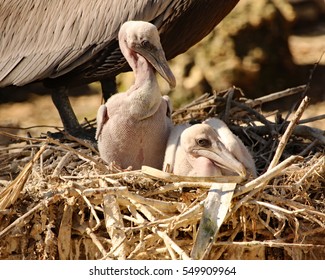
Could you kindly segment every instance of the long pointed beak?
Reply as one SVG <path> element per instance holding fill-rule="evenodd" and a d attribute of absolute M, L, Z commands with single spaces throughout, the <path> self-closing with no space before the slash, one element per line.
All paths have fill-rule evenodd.
<path fill-rule="evenodd" d="M 196 155 L 202 156 L 207 158 L 214 162 L 216 165 L 231 171 L 238 173 L 241 177 L 245 178 L 246 176 L 246 170 L 244 166 L 221 144 L 216 147 L 214 147 L 210 149 L 200 149 L 196 150 Z"/>
<path fill-rule="evenodd" d="M 166 59 L 163 49 L 159 49 L 153 48 L 150 50 L 148 50 L 144 48 L 137 48 L 137 52 L 138 52 L 145 57 L 161 76 L 167 81 L 170 86 L 170 88 L 175 88 L 176 84 L 176 80 L 174 75 L 171 70 Z"/>

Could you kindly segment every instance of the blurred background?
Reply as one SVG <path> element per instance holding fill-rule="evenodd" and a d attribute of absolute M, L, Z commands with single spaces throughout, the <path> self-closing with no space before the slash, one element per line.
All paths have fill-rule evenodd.
<path fill-rule="evenodd" d="M 311 86 L 307 93 L 312 99 L 312 104 L 306 112 L 304 117 L 319 115 L 325 113 L 325 0 L 241 0 L 234 10 L 202 41 L 184 54 L 180 55 L 170 62 L 177 80 L 177 87 L 170 93 L 167 84 L 161 80 L 162 91 L 172 97 L 174 108 L 177 108 L 206 92 L 223 90 L 233 86 L 240 87 L 248 98 L 254 98 L 310 82 Z M 52 102 L 48 90 L 38 83 L 21 88 L 0 89 L 0 126 L 16 126 L 25 127 L 46 125 L 51 126 L 62 126 L 59 116 Z M 72 105 L 80 121 L 86 118 L 90 120 L 95 118 L 97 110 L 101 102 L 101 89 L 99 83 L 95 83 L 74 89 L 71 95 Z M 267 106 L 262 110 L 269 111 L 277 109 L 283 111 L 289 109 L 296 97 L 292 97 Z M 124 91 L 129 87 L 133 79 L 132 72 L 118 76 L 119 91 Z M 49 127 L 39 127 L 29 130 L 34 136 L 53 129 Z M 324 121 L 318 121 L 312 125 L 325 129 Z"/>

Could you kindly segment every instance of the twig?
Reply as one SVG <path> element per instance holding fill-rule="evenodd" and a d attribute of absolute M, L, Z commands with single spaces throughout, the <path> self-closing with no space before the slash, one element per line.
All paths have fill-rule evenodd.
<path fill-rule="evenodd" d="M 158 199 L 144 198 L 145 197 L 130 192 L 126 192 L 124 195 L 130 199 L 138 203 L 149 206 L 160 211 L 163 211 L 167 213 L 175 213 L 175 211 L 180 211 L 185 208 L 185 204 L 180 202 L 166 201 L 156 200 Z"/>
<path fill-rule="evenodd" d="M 58 243 L 58 248 L 59 258 L 62 260 L 68 260 L 70 255 L 71 241 L 72 222 L 73 210 L 72 205 L 74 201 L 74 197 L 73 197 L 68 200 L 71 200 L 70 203 L 66 203 L 64 206 L 62 218 L 61 220 L 57 243 Z"/>
<path fill-rule="evenodd" d="M 165 232 L 161 231 L 154 227 L 152 230 L 152 231 L 160 236 L 163 240 L 165 244 L 166 244 L 178 253 L 180 257 L 184 260 L 188 260 L 192 259 L 185 253 L 185 251 L 180 248 Z"/>
<path fill-rule="evenodd" d="M 314 140 L 314 138 L 318 139 L 324 146 L 325 144 L 325 140 L 324 131 L 320 129 L 315 128 L 303 125 L 298 125 L 296 126 L 295 126 L 293 131 L 293 135 L 300 137 L 303 137 L 309 139 Z M 245 131 L 250 133 L 253 132 L 257 134 L 262 135 L 268 134 L 270 130 L 265 126 L 255 126 L 253 127 L 249 127 L 245 128 Z M 279 124 L 270 124 L 271 130 L 274 131 L 280 131 Z M 237 127 L 233 126 L 229 127 L 238 135 L 241 130 L 241 129 Z M 288 124 L 288 122 L 287 122 L 282 126 L 286 128 Z"/>
<path fill-rule="evenodd" d="M 312 167 L 308 169 L 308 170 L 301 179 L 297 182 L 292 185 L 296 187 L 297 187 L 301 186 L 306 179 L 307 178 L 313 173 L 315 172 L 316 168 L 318 168 L 320 166 L 325 164 L 325 156 L 322 156 Z"/>
<path fill-rule="evenodd" d="M 74 154 L 78 155 L 81 159 L 85 159 L 95 163 L 97 167 L 106 172 L 107 172 L 107 167 L 103 164 L 96 160 L 92 157 L 87 155 L 72 148 L 67 145 L 63 144 L 56 140 L 51 138 L 43 138 L 45 139 L 39 138 L 34 138 L 24 137 L 12 134 L 7 132 L 1 131 L 0 130 L 0 134 L 14 139 L 18 139 L 26 141 L 39 142 L 45 142 L 51 144 L 53 144 L 71 152 Z"/>
<path fill-rule="evenodd" d="M 145 174 L 153 178 L 157 179 L 161 179 L 165 181 L 174 182 L 207 182 L 228 183 L 240 183 L 243 179 L 242 177 L 238 176 L 222 176 L 206 177 L 184 176 L 176 175 L 159 170 L 158 169 L 147 166 L 142 166 L 142 167 L 141 171 Z"/>
<path fill-rule="evenodd" d="M 215 244 L 213 245 L 220 246 L 242 246 L 246 247 L 261 246 L 273 247 L 277 248 L 290 247 L 309 248 L 315 248 L 324 249 L 325 245 L 310 244 L 306 244 L 300 243 L 299 244 L 293 243 L 288 243 L 280 242 L 277 240 L 273 240 L 275 241 L 255 241 L 239 242 L 233 241 L 229 242 L 225 241 L 221 241 L 215 242 Z"/>
<path fill-rule="evenodd" d="M 20 173 L 16 179 L 2 191 L 0 193 L 0 210 L 3 210 L 15 203 L 16 199 L 17 200 L 20 193 L 29 177 L 30 173 L 31 175 L 32 168 L 35 163 L 40 157 L 45 150 L 47 145 L 43 145 L 33 158 L 24 168 Z"/>
<path fill-rule="evenodd" d="M 247 183 L 243 186 L 237 188 L 235 192 L 234 197 L 236 197 L 243 194 L 248 192 L 254 189 L 254 188 L 258 188 L 263 184 L 267 182 L 273 178 L 279 175 L 285 168 L 289 166 L 294 162 L 299 160 L 303 160 L 303 158 L 299 156 L 291 156 L 285 160 L 265 173 L 261 175 L 255 179 Z"/>
<path fill-rule="evenodd" d="M 320 140 L 316 139 L 312 141 L 303 151 L 299 153 L 299 156 L 304 156 L 308 154 L 316 145 L 317 143 L 318 145 L 319 141 Z"/>
<path fill-rule="evenodd" d="M 126 186 L 123 186 L 119 187 L 110 187 L 92 188 L 86 189 L 82 191 L 82 194 L 88 197 L 88 196 L 99 195 L 110 194 L 121 195 L 125 193 L 128 189 Z"/>
<path fill-rule="evenodd" d="M 260 205 L 268 208 L 273 211 L 279 211 L 289 215 L 294 215 L 300 212 L 303 212 L 307 210 L 303 209 L 295 210 L 292 211 L 285 209 L 276 205 L 271 204 L 266 202 L 255 200 L 251 200 L 250 203 Z"/>
<path fill-rule="evenodd" d="M 270 133 L 273 134 L 274 134 L 274 131 L 272 129 L 271 122 L 268 120 L 261 114 L 247 105 L 236 101 L 232 101 L 232 102 L 235 106 L 244 110 L 248 112 L 254 116 L 255 116 L 257 120 L 264 124 L 269 130 Z"/>
<path fill-rule="evenodd" d="M 273 176 L 269 176 L 272 174 L 276 174 L 284 169 L 284 166 L 290 165 L 292 165 L 290 164 L 296 160 L 300 160 L 304 159 L 298 156 L 291 156 L 277 166 L 270 170 L 269 169 L 270 173 L 268 172 L 264 174 L 252 181 L 247 184 L 242 188 L 240 188 L 235 192 L 234 197 L 238 196 L 240 194 L 247 192 L 247 190 L 252 190 L 251 192 L 240 200 L 235 205 L 228 213 L 225 219 L 226 221 L 232 213 L 234 213 L 245 203 L 250 199 L 257 193 L 263 189 L 268 182 Z M 256 187 L 256 182 L 260 181 L 260 182 Z M 262 176 L 264 176 L 265 175 L 264 179 Z"/>
<path fill-rule="evenodd" d="M 66 166 L 67 166 L 68 162 L 71 160 L 72 152 L 69 151 L 66 155 L 64 155 L 54 170 L 51 176 L 53 178 L 59 177 L 59 175 L 62 169 Z"/>
<path fill-rule="evenodd" d="M 48 137 L 47 142 L 61 147 L 75 154 L 80 158 L 85 160 L 85 159 L 91 162 L 94 162 L 98 168 L 99 168 L 103 171 L 106 172 L 108 171 L 106 166 L 100 162 L 96 160 L 95 159 L 95 158 L 84 153 L 77 151 L 77 150 L 70 147 L 61 143 L 58 141 Z"/>
<path fill-rule="evenodd" d="M 83 146 L 89 149 L 94 153 L 98 155 L 99 155 L 99 152 L 95 149 L 93 145 L 89 143 L 88 142 L 76 137 L 75 137 L 72 135 L 68 133 L 64 133 L 65 137 L 68 139 L 78 143 Z"/>
<path fill-rule="evenodd" d="M 232 88 L 227 92 L 229 93 L 227 97 L 226 108 L 225 106 L 224 120 L 226 124 L 229 124 L 229 119 L 231 104 L 232 99 L 233 101 L 234 92 L 234 88 Z"/>
<path fill-rule="evenodd" d="M 25 137 L 17 135 L 3 131 L 0 130 L 0 135 L 2 135 L 13 139 L 17 139 L 22 140 L 28 142 L 28 141 L 39 142 L 47 142 L 47 139 L 43 138 L 37 138 Z"/>
<path fill-rule="evenodd" d="M 241 226 L 238 224 L 236 227 L 231 233 L 230 237 L 228 238 L 228 242 L 233 242 L 233 241 L 237 235 L 240 231 L 241 230 Z M 215 259 L 219 260 L 222 254 L 226 251 L 227 247 L 228 246 L 221 246 L 220 250 L 218 250 L 216 254 Z M 220 244 L 218 243 L 220 242 L 216 243 L 214 244 Z"/>
<path fill-rule="evenodd" d="M 105 223 L 106 229 L 112 241 L 111 255 L 114 251 L 114 255 L 119 259 L 126 259 L 126 242 L 125 244 L 126 237 L 125 232 L 121 229 L 125 227 L 124 226 L 121 212 L 115 195 L 105 194 L 103 197 L 104 213 Z M 105 181 L 101 180 L 100 185 L 103 189 L 104 187 L 109 188 Z"/>
<path fill-rule="evenodd" d="M 299 121 L 298 124 L 304 124 L 317 121 L 325 119 L 325 114 L 323 114 L 321 115 L 312 117 L 305 119 Z"/>
<path fill-rule="evenodd" d="M 94 243 L 101 253 L 102 255 L 106 257 L 106 259 L 109 259 L 108 256 L 109 255 L 107 251 L 106 251 L 104 247 L 98 239 L 96 235 L 94 234 L 93 230 L 88 227 L 84 225 L 81 225 L 80 228 L 81 230 L 79 231 L 85 231 L 87 235 L 91 238 L 92 242 Z"/>
<path fill-rule="evenodd" d="M 51 198 L 45 199 L 39 203 L 27 212 L 20 217 L 18 218 L 12 223 L 3 230 L 0 233 L 0 238 L 4 237 L 7 234 L 25 220 L 26 218 L 34 213 L 40 209 L 41 209 L 46 206 L 48 206 L 48 204 L 54 202 L 57 198 L 56 196 L 52 196 Z"/>
<path fill-rule="evenodd" d="M 317 62 L 315 63 L 314 64 L 313 68 L 311 69 L 310 74 L 308 78 L 307 86 L 305 90 L 305 92 L 310 88 L 314 74 L 314 73 L 319 65 L 325 53 L 325 51 L 323 51 L 323 52 L 320 56 Z"/>
<path fill-rule="evenodd" d="M 82 198 L 86 203 L 90 210 L 92 214 L 96 221 L 96 225 L 90 230 L 95 231 L 100 227 L 101 223 L 100 219 L 99 219 L 97 214 L 92 204 L 85 195 L 83 195 L 82 191 L 76 188 L 75 190 Z"/>
<path fill-rule="evenodd" d="M 272 169 L 278 163 L 286 145 L 294 129 L 294 128 L 301 117 L 309 102 L 309 98 L 305 97 L 301 103 L 295 114 L 294 118 L 289 124 L 287 128 L 280 141 L 274 156 L 268 168 L 268 170 Z"/>
<path fill-rule="evenodd" d="M 285 97 L 290 96 L 295 94 L 304 92 L 306 90 L 307 86 L 308 85 L 301 85 L 296 87 L 273 93 L 267 95 L 253 100 L 248 100 L 244 103 L 251 107 L 255 107 L 255 106 L 270 102 Z"/>

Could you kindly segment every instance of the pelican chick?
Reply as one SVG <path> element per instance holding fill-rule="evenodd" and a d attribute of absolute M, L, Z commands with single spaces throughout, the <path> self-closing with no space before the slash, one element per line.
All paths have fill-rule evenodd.
<path fill-rule="evenodd" d="M 232 132 L 226 124 L 221 120 L 217 118 L 209 118 L 202 123 L 208 124 L 215 129 L 222 143 L 224 144 L 228 151 L 230 151 L 235 158 L 244 165 L 249 174 L 251 174 L 255 178 L 257 175 L 255 164 L 253 158 L 251 154 L 241 140 L 234 134 Z"/>
<path fill-rule="evenodd" d="M 123 168 L 131 166 L 135 169 L 139 169 L 143 165 L 147 165 L 152 167 L 161 169 L 162 167 L 165 149 L 171 126 L 170 112 L 171 110 L 168 96 L 162 97 L 155 74 L 155 70 L 168 82 L 171 88 L 175 87 L 176 83 L 175 78 L 167 63 L 164 52 L 161 45 L 157 28 L 151 23 L 140 21 L 130 21 L 123 24 L 119 32 L 119 43 L 121 51 L 128 62 L 134 73 L 135 79 L 134 84 L 126 92 L 113 95 L 105 104 L 100 106 L 97 115 L 97 125 L 96 138 L 98 141 L 98 147 L 101 158 L 108 163 L 114 161 Z"/>
<path fill-rule="evenodd" d="M 228 175 L 234 172 L 245 178 L 246 174 L 246 171 L 244 166 L 229 152 L 221 141 L 215 130 L 209 124 L 196 124 L 184 129 L 180 136 L 177 146 L 174 158 L 170 161 L 170 154 L 165 156 L 164 166 L 169 164 L 173 173 L 177 175 L 190 176 L 201 176 L 199 177 L 209 176 Z M 169 141 L 170 144 L 173 141 Z"/>
<path fill-rule="evenodd" d="M 175 126 L 170 134 L 167 145 L 164 162 L 164 169 L 177 175 L 190 176 L 209 176 L 232 175 L 239 175 L 245 178 L 249 173 L 256 177 L 256 171 L 253 159 L 249 152 L 239 138 L 232 133 L 225 123 L 218 119 L 214 118 L 206 121 L 201 124 L 197 124 L 190 126 L 186 124 Z"/>

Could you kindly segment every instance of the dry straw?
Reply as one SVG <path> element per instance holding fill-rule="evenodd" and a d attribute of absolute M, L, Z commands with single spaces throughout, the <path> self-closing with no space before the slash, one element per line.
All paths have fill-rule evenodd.
<path fill-rule="evenodd" d="M 153 173 L 146 170 L 122 170 L 114 164 L 107 166 L 100 159 L 97 152 L 88 144 L 72 139 L 59 141 L 46 137 L 21 137 L 0 131 L 2 135 L 12 139 L 12 144 L 0 148 L 0 259 L 189 259 L 202 213 L 204 199 L 214 182 L 201 179 L 181 178 L 160 173 Z M 237 184 L 230 208 L 206 258 L 211 259 L 325 259 L 325 180 L 324 176 L 325 162 L 324 154 L 325 140 L 323 131 L 304 125 L 311 120 L 299 120 L 308 103 L 308 97 L 296 103 L 300 106 L 289 115 L 291 120 L 279 117 L 273 122 L 267 119 L 260 109 L 264 103 L 306 91 L 305 85 L 253 100 L 246 99 L 238 89 L 233 88 L 223 92 L 204 95 L 185 107 L 173 113 L 175 123 L 205 119 L 212 116 L 221 117 L 252 151 L 260 177 Z"/>

